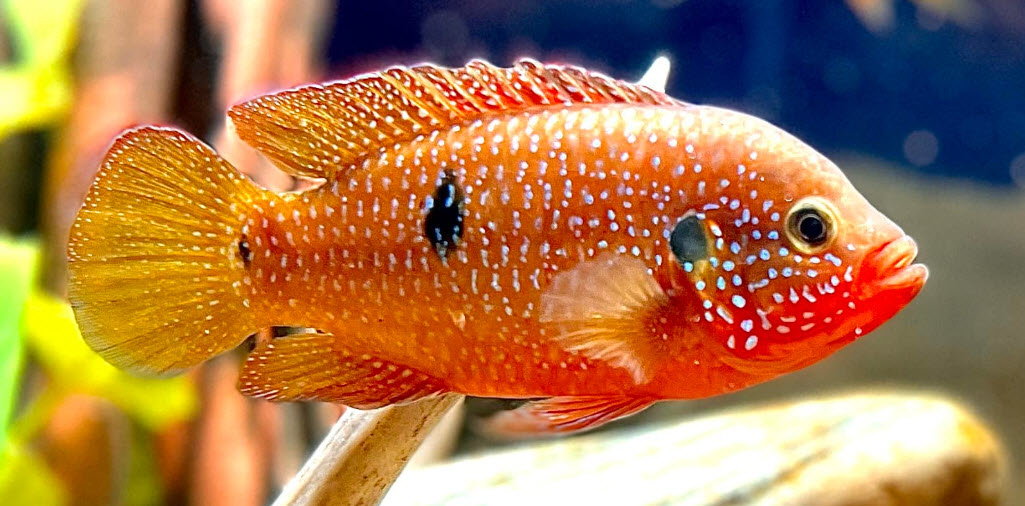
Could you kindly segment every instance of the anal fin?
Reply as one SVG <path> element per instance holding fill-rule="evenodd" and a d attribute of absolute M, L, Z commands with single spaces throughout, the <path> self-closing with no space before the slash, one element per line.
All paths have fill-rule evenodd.
<path fill-rule="evenodd" d="M 621 396 L 577 396 L 555 397 L 529 402 L 515 409 L 499 413 L 484 421 L 484 430 L 489 433 L 502 436 L 525 436 L 564 433 L 593 429 L 611 421 L 637 413 L 654 403 L 655 399 Z"/>
<path fill-rule="evenodd" d="M 406 403 L 446 391 L 445 384 L 436 378 L 406 366 L 365 354 L 354 353 L 337 346 L 337 337 L 331 334 L 311 333 L 280 338 L 258 346 L 248 357 L 238 381 L 238 388 L 244 395 L 278 401 L 299 401 L 310 400 L 339 403 L 358 409 L 375 409 L 386 405 Z"/>

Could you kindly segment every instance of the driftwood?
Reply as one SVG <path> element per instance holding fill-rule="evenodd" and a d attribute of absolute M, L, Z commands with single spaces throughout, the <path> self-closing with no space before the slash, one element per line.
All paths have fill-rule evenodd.
<path fill-rule="evenodd" d="M 1005 467 L 1000 447 L 987 428 L 955 402 L 934 396 L 869 393 L 740 410 L 665 426 L 596 434 L 491 453 L 407 472 L 395 484 L 384 503 L 390 505 L 613 504 L 756 505 L 998 505 Z"/>
<path fill-rule="evenodd" d="M 371 411 L 347 410 L 337 422 L 311 457 L 274 503 L 276 505 L 364 505 L 377 504 L 427 435 L 446 413 L 462 401 L 462 395 L 451 394 L 400 406 L 393 406 Z"/>

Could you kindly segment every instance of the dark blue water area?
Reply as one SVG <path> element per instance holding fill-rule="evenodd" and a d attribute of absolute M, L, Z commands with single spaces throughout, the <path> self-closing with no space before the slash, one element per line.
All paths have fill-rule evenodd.
<path fill-rule="evenodd" d="M 457 0 L 429 2 L 364 1 L 340 3 L 326 50 L 334 78 L 395 63 L 431 62 L 459 66 L 469 58 L 482 57 L 502 66 L 521 56 L 580 64 L 623 78 L 638 78 L 658 53 L 668 53 L 674 61 L 668 92 L 684 100 L 736 108 L 768 119 L 825 151 L 856 151 L 887 159 L 915 170 L 1000 184 L 1025 181 L 1025 8 L 997 0 L 982 2 L 984 18 L 971 28 L 925 15 L 906 0 L 895 0 L 895 22 L 888 30 L 870 31 L 841 0 L 754 0 L 544 1 Z"/>

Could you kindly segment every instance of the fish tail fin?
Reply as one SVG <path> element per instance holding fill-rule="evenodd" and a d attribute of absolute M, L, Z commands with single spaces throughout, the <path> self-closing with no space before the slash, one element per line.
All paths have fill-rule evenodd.
<path fill-rule="evenodd" d="M 249 305 L 243 281 L 246 263 L 250 260 L 242 223 L 251 203 L 265 193 L 201 141 L 184 132 L 168 128 L 144 127 L 127 131 L 114 141 L 76 218 L 69 237 L 69 297 L 85 342 L 108 362 L 128 371 L 152 374 L 174 374 L 236 346 L 260 328 Z"/>

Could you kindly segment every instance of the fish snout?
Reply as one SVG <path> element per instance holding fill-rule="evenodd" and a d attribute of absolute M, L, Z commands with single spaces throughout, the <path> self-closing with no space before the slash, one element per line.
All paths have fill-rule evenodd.
<path fill-rule="evenodd" d="M 918 253 L 918 246 L 910 236 L 903 235 L 884 245 L 869 255 L 861 272 L 860 276 L 863 281 L 863 289 L 860 294 L 862 299 L 867 299 L 875 296 L 882 292 L 889 292 L 899 290 L 909 291 L 909 299 L 918 293 L 924 284 L 928 276 L 928 268 L 923 264 L 915 263 Z"/>

